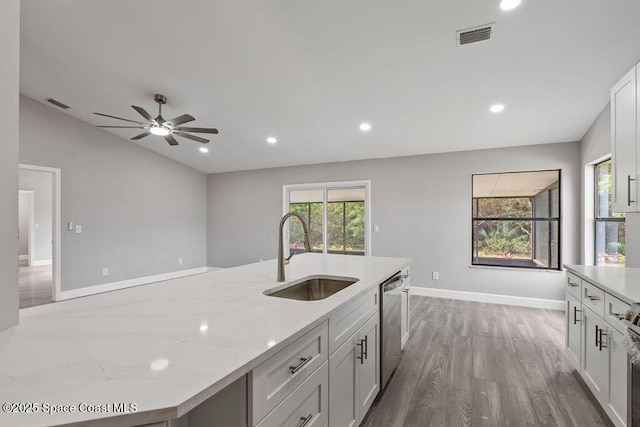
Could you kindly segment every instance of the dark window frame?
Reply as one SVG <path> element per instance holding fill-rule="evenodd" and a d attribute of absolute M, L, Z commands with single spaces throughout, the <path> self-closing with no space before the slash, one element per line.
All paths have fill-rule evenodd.
<path fill-rule="evenodd" d="M 472 242 L 471 247 L 471 265 L 484 267 L 525 269 L 537 271 L 562 271 L 562 169 L 544 169 L 542 170 L 525 170 L 505 172 L 497 172 L 472 174 L 471 179 L 472 212 L 471 219 Z M 534 217 L 535 207 L 535 203 L 532 199 L 532 215 L 530 218 L 508 217 L 480 217 L 473 215 L 478 213 L 478 208 L 474 209 L 474 204 L 477 199 L 497 199 L 501 198 L 510 199 L 523 198 L 522 196 L 506 197 L 473 197 L 473 178 L 476 176 L 488 175 L 528 173 L 535 172 L 547 172 L 553 171 L 558 173 L 558 216 Z M 474 228 L 475 221 L 531 221 L 532 225 L 532 240 L 531 245 L 532 261 L 535 256 L 536 241 L 533 237 L 536 223 L 547 221 L 549 237 L 546 242 L 549 246 L 547 253 L 548 259 L 548 264 L 550 264 L 551 254 L 551 236 L 552 230 L 551 223 L 556 221 L 558 229 L 557 249 L 558 259 L 557 267 L 530 266 L 520 265 L 501 265 L 478 262 L 474 254 L 474 249 L 476 242 L 476 236 Z M 555 187 L 547 189 L 549 207 L 551 206 L 552 200 L 552 191 Z"/>
<path fill-rule="evenodd" d="M 604 163 L 608 162 L 612 162 L 612 157 L 593 164 L 594 170 L 594 190 L 593 194 L 594 200 L 594 209 L 593 240 L 593 258 L 594 266 L 605 266 L 608 264 L 598 264 L 598 253 L 597 248 L 598 238 L 597 240 L 598 233 L 597 228 L 599 223 L 617 222 L 618 223 L 626 223 L 626 217 L 600 217 L 598 207 L 599 199 L 598 186 L 599 182 L 598 175 L 598 167 Z M 610 170 L 611 174 L 613 173 L 612 167 Z"/>

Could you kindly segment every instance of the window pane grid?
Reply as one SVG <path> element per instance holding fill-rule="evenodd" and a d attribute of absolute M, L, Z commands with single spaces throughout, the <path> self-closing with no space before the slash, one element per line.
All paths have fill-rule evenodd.
<path fill-rule="evenodd" d="M 626 260 L 625 233 L 626 226 L 625 221 L 625 214 L 613 211 L 612 173 L 611 164 L 611 159 L 595 164 L 594 201 L 594 264 L 598 266 L 617 266 L 624 267 Z"/>
<path fill-rule="evenodd" d="M 560 269 L 560 170 L 533 172 L 517 172 L 497 174 L 473 175 L 472 217 L 473 237 L 472 248 L 472 264 L 506 267 L 514 267 L 538 269 Z"/>

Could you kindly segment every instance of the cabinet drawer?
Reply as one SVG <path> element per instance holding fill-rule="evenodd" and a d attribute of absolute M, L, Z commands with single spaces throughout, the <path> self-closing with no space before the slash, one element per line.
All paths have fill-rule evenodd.
<path fill-rule="evenodd" d="M 588 307 L 596 314 L 602 318 L 604 318 L 604 311 L 605 301 L 604 303 L 605 292 L 597 287 L 586 281 L 582 281 L 582 298 L 581 300 L 583 305 Z"/>
<path fill-rule="evenodd" d="M 626 311 L 629 309 L 630 305 L 618 299 L 607 293 L 605 293 L 605 320 L 612 326 L 625 335 L 627 332 L 627 328 L 622 321 L 620 317 L 624 318 Z"/>
<path fill-rule="evenodd" d="M 577 276 L 571 272 L 567 272 L 566 283 L 565 287 L 567 292 L 572 295 L 579 300 L 581 298 L 581 294 L 582 280 Z"/>
<path fill-rule="evenodd" d="M 254 369 L 250 374 L 249 389 L 249 406 L 252 410 L 250 417 L 250 425 L 254 425 L 263 418 L 282 401 L 320 366 L 328 359 L 328 322 L 324 322 L 277 353 Z"/>
<path fill-rule="evenodd" d="M 328 422 L 328 362 L 326 361 L 321 366 L 257 425 L 257 427 L 297 427 L 303 425 L 306 427 L 324 427 Z"/>
<path fill-rule="evenodd" d="M 336 312 L 330 315 L 329 324 L 329 354 L 331 354 L 336 350 L 350 337 L 375 313 L 379 310 L 379 287 L 376 287 L 359 296 L 354 300 L 337 309 Z"/>

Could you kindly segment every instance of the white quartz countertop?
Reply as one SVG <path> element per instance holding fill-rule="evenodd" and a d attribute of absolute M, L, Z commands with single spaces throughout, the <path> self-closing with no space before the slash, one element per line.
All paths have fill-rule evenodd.
<path fill-rule="evenodd" d="M 588 281 L 614 296 L 629 304 L 640 302 L 640 268 L 601 267 L 581 265 L 564 265 L 565 268 L 583 279 Z"/>
<path fill-rule="evenodd" d="M 120 426 L 137 425 L 179 417 L 245 374 L 306 332 L 328 318 L 333 310 L 410 264 L 411 259 L 312 254 L 295 255 L 286 269 L 286 282 L 312 275 L 325 274 L 358 278 L 359 282 L 323 300 L 317 301 L 301 301 L 265 296 L 264 291 L 278 286 L 275 260 L 238 267 L 21 310 L 20 324 L 0 333 L 0 403 L 38 403 L 39 412 L 17 414 L 0 411 L 0 426 L 47 426 L 67 424 Z M 43 414 L 43 404 L 75 406 L 76 412 Z M 112 403 L 136 404 L 137 411 L 123 416 L 112 411 Z M 92 411 L 80 410 L 80 404 L 95 405 Z"/>

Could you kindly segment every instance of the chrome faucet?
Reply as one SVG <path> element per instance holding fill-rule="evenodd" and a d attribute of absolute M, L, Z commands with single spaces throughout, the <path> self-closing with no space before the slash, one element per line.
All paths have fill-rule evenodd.
<path fill-rule="evenodd" d="M 300 213 L 294 212 L 289 212 L 283 216 L 280 222 L 279 229 L 279 237 L 278 260 L 277 282 L 285 282 L 284 264 L 288 262 L 295 253 L 291 253 L 285 260 L 284 256 L 283 233 L 284 224 L 288 218 L 294 216 L 298 218 L 302 225 L 304 233 L 304 243 L 306 252 L 311 252 L 308 234 L 308 226 L 304 218 Z"/>

